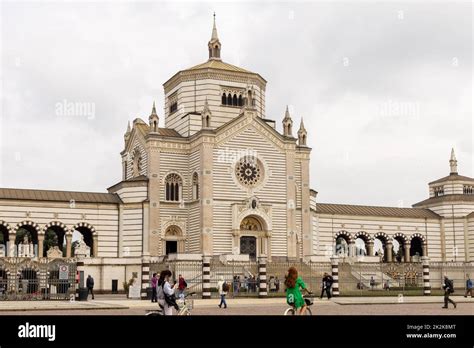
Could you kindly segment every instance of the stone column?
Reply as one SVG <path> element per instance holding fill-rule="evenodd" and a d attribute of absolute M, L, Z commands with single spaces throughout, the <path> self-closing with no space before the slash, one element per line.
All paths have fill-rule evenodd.
<path fill-rule="evenodd" d="M 71 257 L 72 253 L 72 233 L 67 233 L 66 236 L 66 257 L 69 258 Z"/>
<path fill-rule="evenodd" d="M 386 262 L 392 262 L 393 258 L 392 255 L 393 245 L 391 241 L 388 241 L 386 244 Z"/>
<path fill-rule="evenodd" d="M 355 247 L 355 241 L 353 241 L 348 244 L 348 256 L 350 257 L 354 257 L 356 256 Z"/>
<path fill-rule="evenodd" d="M 98 257 L 98 236 L 97 232 L 93 234 L 93 247 L 92 256 L 94 257 Z"/>
<path fill-rule="evenodd" d="M 35 256 L 38 257 L 43 257 L 43 253 L 44 249 L 43 247 L 44 243 L 44 234 L 38 234 L 38 255 Z"/>
<path fill-rule="evenodd" d="M 374 242 L 373 241 L 369 241 L 367 244 L 367 256 L 373 256 L 374 254 L 373 250 L 374 246 Z"/>
<path fill-rule="evenodd" d="M 147 300 L 147 289 L 150 285 L 150 257 L 146 256 L 142 258 L 141 277 L 141 299 L 143 300 Z"/>
<path fill-rule="evenodd" d="M 337 297 L 340 295 L 339 288 L 338 266 L 338 262 L 339 262 L 338 258 L 334 258 L 331 258 L 331 264 L 333 281 L 332 292 L 333 297 Z"/>
<path fill-rule="evenodd" d="M 264 298 L 268 296 L 267 289 L 266 265 L 266 257 L 265 255 L 261 255 L 258 260 L 258 264 L 259 284 L 259 295 L 258 293 L 259 298 Z"/>
<path fill-rule="evenodd" d="M 423 296 L 427 296 L 431 295 L 430 276 L 429 265 L 429 258 L 424 256 L 422 257 L 423 277 Z"/>
<path fill-rule="evenodd" d="M 422 251 L 423 255 L 421 256 L 428 257 L 428 251 L 427 244 L 425 241 L 422 246 Z"/>
<path fill-rule="evenodd" d="M 405 249 L 404 256 L 404 261 L 407 263 L 411 262 L 410 261 L 410 244 L 407 242 L 405 242 L 404 245 L 404 251 Z"/>
<path fill-rule="evenodd" d="M 9 233 L 9 239 L 7 255 L 8 257 L 12 257 L 15 256 L 15 244 L 16 234 L 14 233 Z"/>
<path fill-rule="evenodd" d="M 209 299 L 211 298 L 210 285 L 210 265 L 211 257 L 209 256 L 203 256 L 202 267 L 202 298 L 205 299 Z"/>

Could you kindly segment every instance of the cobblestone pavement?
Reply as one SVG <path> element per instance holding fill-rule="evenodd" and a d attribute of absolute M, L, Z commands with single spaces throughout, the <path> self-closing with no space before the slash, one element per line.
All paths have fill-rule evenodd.
<path fill-rule="evenodd" d="M 317 303 L 312 307 L 313 315 L 437 315 L 474 315 L 474 303 L 460 303 L 456 310 L 450 305 L 450 309 L 442 309 L 442 303 L 407 304 L 384 304 L 362 305 L 341 305 L 333 303 Z M 285 304 L 258 305 L 248 305 L 230 306 L 226 309 L 221 309 L 217 307 L 217 301 L 215 307 L 207 306 L 196 308 L 192 311 L 192 315 L 282 315 L 287 307 Z M 157 308 L 150 304 L 150 307 L 111 310 L 107 309 L 99 310 L 74 310 L 70 311 L 66 310 L 56 311 L 52 310 L 42 311 L 2 311 L 0 315 L 90 315 L 144 315 L 146 309 L 152 309 Z"/>

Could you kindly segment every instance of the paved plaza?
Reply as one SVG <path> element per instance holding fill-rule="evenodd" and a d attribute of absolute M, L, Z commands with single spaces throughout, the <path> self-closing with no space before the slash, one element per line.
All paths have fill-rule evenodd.
<path fill-rule="evenodd" d="M 316 299 L 312 309 L 314 315 L 448 315 L 474 315 L 474 299 L 457 296 L 452 297 L 458 304 L 457 308 L 442 309 L 443 298 L 439 296 L 422 297 L 424 296 L 412 296 L 401 299 L 397 297 L 342 297 L 322 300 Z M 147 310 L 154 309 L 158 306 L 147 301 L 122 299 L 122 297 L 99 295 L 94 301 L 90 300 L 86 302 L 42 301 L 5 301 L 0 303 L 0 315 L 138 315 L 144 315 Z M 221 309 L 217 307 L 218 299 L 205 300 L 201 299 L 195 299 L 192 315 L 282 315 L 287 307 L 284 298 L 270 298 L 266 299 L 248 298 L 239 298 L 237 299 L 228 299 L 228 309 Z"/>

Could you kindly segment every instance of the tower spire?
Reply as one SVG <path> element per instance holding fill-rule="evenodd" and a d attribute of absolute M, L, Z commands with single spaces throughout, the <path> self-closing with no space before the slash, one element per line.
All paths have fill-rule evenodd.
<path fill-rule="evenodd" d="M 156 112 L 155 102 L 153 102 L 152 112 L 151 113 L 149 117 L 149 124 L 150 126 L 149 131 L 155 133 L 159 132 L 158 131 L 159 118 Z"/>
<path fill-rule="evenodd" d="M 287 104 L 284 118 L 282 122 L 283 124 L 283 135 L 286 136 L 292 137 L 292 128 L 293 122 L 290 115 L 288 106 Z"/>
<path fill-rule="evenodd" d="M 307 132 L 304 126 L 303 118 L 301 118 L 300 128 L 299 129 L 297 133 L 298 133 L 298 142 L 300 146 L 306 146 L 307 134 Z"/>
<path fill-rule="evenodd" d="M 209 42 L 208 43 L 209 55 L 209 59 L 215 59 L 220 60 L 221 58 L 220 59 L 221 44 L 218 37 L 216 23 L 216 16 L 214 11 L 213 18 L 213 26 L 211 38 Z"/>
<path fill-rule="evenodd" d="M 214 11 L 213 18 L 213 28 L 212 33 L 211 40 L 218 40 L 218 37 L 216 25 L 216 15 Z"/>
<path fill-rule="evenodd" d="M 452 148 L 450 160 L 450 174 L 456 174 L 458 173 L 457 168 L 457 160 L 455 155 L 454 148 Z"/>

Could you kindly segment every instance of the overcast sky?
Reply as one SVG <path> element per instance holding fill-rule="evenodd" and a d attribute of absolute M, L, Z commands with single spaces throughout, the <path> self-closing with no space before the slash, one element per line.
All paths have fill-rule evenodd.
<path fill-rule="evenodd" d="M 288 103 L 297 128 L 303 116 L 311 148 L 311 187 L 319 192 L 318 202 L 376 205 L 409 206 L 428 197 L 428 182 L 449 174 L 450 148 L 455 148 L 461 174 L 473 177 L 472 64 L 472 3 L 457 3 L 299 2 L 221 3 L 123 1 L 116 4 L 102 1 L 82 3 L 55 1 L 51 2 L 2 2 L 1 7 L 1 52 L 0 187 L 90 191 L 101 191 L 121 180 L 121 152 L 127 121 L 139 117 L 147 121 L 153 100 L 157 102 L 159 114 L 163 115 L 163 83 L 177 71 L 207 60 L 207 43 L 211 35 L 212 13 L 216 11 L 223 60 L 259 73 L 268 81 L 266 97 L 266 117 L 277 120 L 279 130 Z M 85 103 L 92 109 L 69 116 L 60 108 L 68 102 Z"/>

